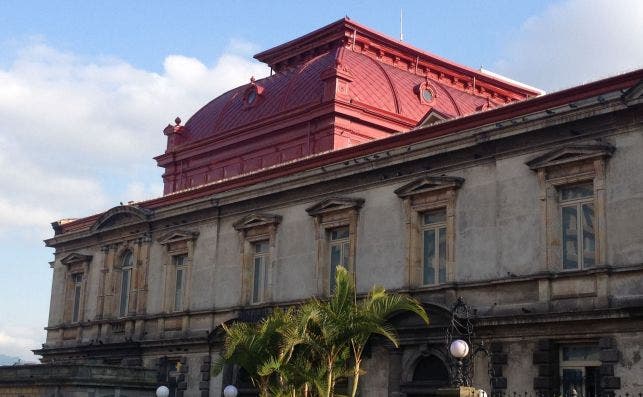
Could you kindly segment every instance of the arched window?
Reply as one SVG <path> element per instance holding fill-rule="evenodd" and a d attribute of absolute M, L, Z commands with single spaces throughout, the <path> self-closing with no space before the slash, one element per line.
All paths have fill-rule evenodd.
<path fill-rule="evenodd" d="M 119 317 L 125 317 L 128 313 L 129 298 L 130 292 L 131 283 L 133 264 L 133 257 L 132 252 L 128 250 L 123 254 L 121 262 L 121 289 L 119 311 Z"/>
<path fill-rule="evenodd" d="M 449 373 L 445 365 L 442 360 L 434 355 L 430 355 L 419 360 L 415 368 L 413 375 L 413 382 L 421 382 L 434 387 L 438 387 L 447 386 L 449 383 Z"/>

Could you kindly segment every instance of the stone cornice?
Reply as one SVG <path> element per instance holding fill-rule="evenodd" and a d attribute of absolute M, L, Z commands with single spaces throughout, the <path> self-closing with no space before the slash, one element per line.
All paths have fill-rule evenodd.
<path fill-rule="evenodd" d="M 233 224 L 234 228 L 239 231 L 268 225 L 278 225 L 281 221 L 282 217 L 278 215 L 273 214 L 257 213 L 253 213 L 248 215 L 237 221 Z"/>
<path fill-rule="evenodd" d="M 180 213 L 193 206 L 212 205 L 213 200 L 222 205 L 280 191 L 286 186 L 290 189 L 306 186 L 328 179 L 328 175 L 338 178 L 386 167 L 451 151 L 475 146 L 479 144 L 522 134 L 628 108 L 622 99 L 623 89 L 629 88 L 643 76 L 642 70 L 631 73 L 596 82 L 464 117 L 458 118 L 406 133 L 345 149 L 317 155 L 215 183 L 175 193 L 138 204 L 139 206 L 159 211 L 171 208 L 173 213 Z M 69 236 L 47 240 L 47 244 L 54 244 L 87 235 L 80 226 L 97 217 L 89 217 L 64 224 L 64 230 L 70 229 Z"/>

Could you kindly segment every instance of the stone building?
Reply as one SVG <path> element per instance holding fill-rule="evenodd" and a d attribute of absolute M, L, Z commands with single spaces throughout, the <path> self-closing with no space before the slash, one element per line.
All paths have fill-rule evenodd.
<path fill-rule="evenodd" d="M 155 159 L 164 170 L 164 197 L 120 206 L 82 219 L 53 222 L 54 236 L 45 243 L 55 249 L 50 315 L 45 344 L 38 351 L 45 365 L 83 364 L 88 368 L 123 366 L 157 371 L 157 384 L 168 383 L 177 396 L 219 396 L 226 383 L 248 386 L 235 367 L 214 378 L 209 369 L 221 348 L 221 323 L 233 320 L 256 321 L 276 305 L 292 305 L 313 296 L 328 296 L 335 267 L 344 264 L 355 274 L 358 291 L 365 292 L 375 284 L 416 297 L 425 305 L 432 321 L 429 328 L 406 317 L 395 318 L 402 342 L 399 350 L 373 340 L 361 386 L 363 396 L 423 396 L 448 383 L 452 371 L 445 343 L 452 308 L 460 296 L 472 308 L 476 343 L 485 342 L 487 353 L 474 356 L 472 383 L 498 395 L 568 395 L 572 385 L 580 396 L 637 395 L 643 391 L 641 348 L 643 341 L 643 78 L 643 69 L 549 94 L 490 73 L 461 66 L 385 36 L 345 18 L 292 41 L 255 56 L 272 67 L 271 77 L 252 81 L 213 100 L 182 125 L 180 120 L 166 128 L 167 151 Z M 147 381 L 139 390 L 152 390 L 155 385 Z M 99 395 L 89 384 L 86 395 Z"/>

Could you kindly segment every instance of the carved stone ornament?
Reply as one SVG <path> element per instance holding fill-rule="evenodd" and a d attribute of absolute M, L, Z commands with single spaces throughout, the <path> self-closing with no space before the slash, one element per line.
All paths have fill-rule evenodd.
<path fill-rule="evenodd" d="M 244 217 L 233 224 L 234 228 L 239 231 L 262 226 L 271 225 L 276 225 L 280 223 L 282 218 L 281 216 L 272 214 L 257 213 L 253 213 Z"/>
<path fill-rule="evenodd" d="M 70 266 L 76 264 L 83 263 L 87 263 L 91 262 L 92 256 L 90 255 L 85 255 L 77 253 L 72 253 L 61 259 L 61 263 L 66 266 Z"/>
<path fill-rule="evenodd" d="M 460 187 L 464 183 L 464 178 L 443 176 L 426 176 L 414 180 L 411 182 L 399 188 L 394 191 L 399 197 L 403 198 L 414 195 L 434 191 L 445 189 L 455 189 Z"/>
<path fill-rule="evenodd" d="M 628 106 L 632 106 L 643 102 L 643 81 L 641 81 L 636 85 L 629 89 L 623 94 L 622 99 L 626 104 Z"/>
<path fill-rule="evenodd" d="M 440 122 L 450 119 L 451 117 L 432 108 L 432 109 L 428 111 L 418 124 L 418 127 L 423 127 L 431 125 Z"/>
<path fill-rule="evenodd" d="M 364 199 L 358 198 L 336 197 L 331 197 L 320 202 L 306 209 L 309 215 L 313 216 L 317 216 L 323 214 L 331 212 L 344 210 L 349 209 L 356 209 L 361 208 L 364 202 Z"/>
<path fill-rule="evenodd" d="M 142 222 L 146 222 L 151 214 L 151 211 L 132 205 L 120 205 L 109 210 L 99 217 L 99 218 L 92 226 L 90 230 L 94 232 L 99 230 L 128 225 Z"/>
<path fill-rule="evenodd" d="M 198 236 L 200 232 L 196 231 L 176 230 L 165 234 L 159 237 L 157 241 L 161 244 L 166 245 L 171 244 L 177 242 L 195 240 Z"/>
<path fill-rule="evenodd" d="M 602 157 L 610 157 L 613 153 L 615 149 L 612 145 L 605 143 L 592 143 L 588 144 L 574 144 L 568 145 L 552 150 L 525 163 L 530 169 L 535 170 L 567 163 Z"/>

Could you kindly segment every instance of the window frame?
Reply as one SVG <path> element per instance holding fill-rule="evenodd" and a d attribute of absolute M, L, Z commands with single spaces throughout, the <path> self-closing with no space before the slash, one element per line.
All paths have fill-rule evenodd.
<path fill-rule="evenodd" d="M 165 249 L 163 255 L 164 281 L 163 304 L 163 310 L 167 313 L 180 313 L 188 310 L 191 302 L 191 298 L 189 293 L 191 286 L 194 246 L 200 232 L 187 230 L 174 230 L 160 237 L 158 241 Z M 182 270 L 181 306 L 180 310 L 177 310 L 176 302 L 177 290 L 177 271 Z M 182 264 L 180 269 L 177 268 L 176 258 L 184 257 Z M 177 324 L 166 323 L 163 327 L 167 327 L 171 328 Z"/>
<path fill-rule="evenodd" d="M 331 264 L 329 240 L 332 229 L 343 227 L 348 227 L 349 241 L 348 269 L 357 287 L 357 274 L 359 270 L 356 259 L 358 217 L 360 208 L 364 205 L 364 200 L 360 198 L 342 197 L 330 197 L 306 209 L 307 213 L 314 218 L 314 222 L 316 245 L 315 279 L 317 280 L 317 296 L 329 296 L 332 292 L 331 275 L 330 268 Z"/>
<path fill-rule="evenodd" d="M 239 253 L 241 272 L 241 281 L 240 296 L 241 304 L 254 305 L 262 305 L 272 301 L 275 280 L 273 280 L 273 270 L 276 265 L 276 257 L 277 227 L 280 223 L 282 219 L 280 215 L 261 213 L 252 213 L 234 222 L 233 227 L 238 231 L 239 241 Z M 254 296 L 254 288 L 255 274 L 254 276 L 255 245 L 262 242 L 267 242 L 268 246 L 268 250 L 260 255 L 264 258 L 262 287 L 259 295 L 255 301 Z"/>
<path fill-rule="evenodd" d="M 79 272 L 71 274 L 72 289 L 73 293 L 71 312 L 72 310 L 71 319 L 71 323 L 76 323 L 80 322 L 81 305 L 83 299 L 84 273 Z"/>
<path fill-rule="evenodd" d="M 132 287 L 134 283 L 132 283 L 135 265 L 135 259 L 133 249 L 127 248 L 121 253 L 119 262 L 120 264 L 119 268 L 120 272 L 118 306 L 117 317 L 122 318 L 129 316 L 129 309 Z M 125 277 L 127 274 L 127 288 L 124 289 L 125 283 Z M 125 261 L 128 256 L 129 260 L 126 265 Z"/>
<path fill-rule="evenodd" d="M 449 176 L 424 176 L 411 181 L 394 191 L 402 200 L 406 221 L 406 231 L 408 238 L 405 243 L 407 247 L 407 272 L 406 285 L 413 289 L 418 288 L 429 288 L 438 287 L 455 281 L 456 267 L 455 246 L 456 228 L 455 217 L 457 192 L 464 182 L 464 178 Z M 445 265 L 445 279 L 441 283 L 439 277 L 439 270 L 435 273 L 436 277 L 433 284 L 424 284 L 424 266 L 423 218 L 425 214 L 434 211 L 445 211 L 445 217 L 444 225 L 446 234 Z"/>
<path fill-rule="evenodd" d="M 174 290 L 172 306 L 172 312 L 180 312 L 184 311 L 184 306 L 185 294 L 188 276 L 188 264 L 189 260 L 187 252 L 183 253 L 176 253 L 171 256 L 171 260 L 174 268 Z M 179 265 L 178 258 L 184 258 Z M 179 283 L 179 272 L 181 272 L 181 279 Z M 180 296 L 180 305 L 176 302 Z"/>
<path fill-rule="evenodd" d="M 558 370 L 560 379 L 560 396 L 567 396 L 567 393 L 564 389 L 564 377 L 563 375 L 565 370 L 580 370 L 582 374 L 582 385 L 585 390 L 577 391 L 577 397 L 588 397 L 585 393 L 587 386 L 586 382 L 587 374 L 587 368 L 595 368 L 598 376 L 598 369 L 601 365 L 600 357 L 598 357 L 594 360 L 564 360 L 564 356 L 563 352 L 566 347 L 575 347 L 582 346 L 593 347 L 596 349 L 596 353 L 600 354 L 600 350 L 598 346 L 594 344 L 583 343 L 558 345 L 558 358 L 559 366 Z M 595 393 L 594 397 L 598 397 L 599 393 Z M 596 384 L 597 388 L 600 389 L 600 385 Z M 600 379 L 596 379 L 597 383 Z"/>
<path fill-rule="evenodd" d="M 263 304 L 266 297 L 266 292 L 268 289 L 268 269 L 270 262 L 270 239 L 265 239 L 263 240 L 258 240 L 251 242 L 252 248 L 252 257 L 251 298 L 251 304 Z M 257 247 L 263 244 L 266 244 L 266 251 L 257 252 Z M 259 260 L 259 275 L 257 275 L 257 260 Z"/>
<path fill-rule="evenodd" d="M 86 298 L 86 285 L 89 272 L 89 267 L 93 257 L 90 255 L 85 255 L 77 253 L 71 253 L 59 261 L 64 266 L 65 272 L 65 286 L 63 294 L 63 323 L 78 324 L 84 321 L 84 317 Z M 74 314 L 76 304 L 78 304 L 78 309 L 75 317 Z M 76 277 L 80 277 L 80 280 L 75 280 Z M 78 292 L 77 287 L 81 287 Z M 76 298 L 79 291 L 78 300 Z"/>
<path fill-rule="evenodd" d="M 560 226 L 560 241 L 561 239 L 560 250 L 561 262 L 563 271 L 586 269 L 596 267 L 596 253 L 597 249 L 596 238 L 596 203 L 593 183 L 593 179 L 591 182 L 580 183 L 576 184 L 558 186 L 557 190 L 559 194 L 558 201 Z M 576 261 L 576 267 L 566 268 L 565 261 L 565 254 L 566 244 L 564 222 L 565 217 L 564 214 L 566 208 L 574 208 L 576 212 Z M 591 265 L 585 265 L 585 241 L 583 233 L 584 227 L 584 208 L 587 204 L 591 204 L 594 221 L 592 225 L 594 238 L 593 239 L 593 248 L 594 263 Z M 592 194 L 589 196 L 571 199 L 562 199 L 564 189 L 572 188 L 578 186 L 591 186 Z"/>
<path fill-rule="evenodd" d="M 432 286 L 446 283 L 447 281 L 447 238 L 447 207 L 439 207 L 434 209 L 428 210 L 423 212 L 419 212 L 420 219 L 419 226 L 421 246 L 421 286 Z M 431 265 L 433 269 L 433 282 L 426 282 L 427 275 L 426 270 L 427 264 L 425 263 L 426 257 L 426 238 L 425 233 L 428 231 L 434 231 L 434 252 L 437 253 Z M 444 219 L 438 222 L 427 223 L 425 220 L 427 214 L 436 212 L 444 213 Z M 444 251 L 441 247 L 440 233 L 444 229 L 445 241 Z M 444 255 L 444 277 L 441 277 L 442 273 L 440 263 L 441 258 L 440 254 Z"/>
<path fill-rule="evenodd" d="M 564 269 L 562 253 L 562 213 L 560 207 L 560 189 L 570 186 L 591 183 L 593 187 L 595 250 L 595 263 L 592 268 L 604 266 L 606 262 L 607 252 L 606 211 L 606 172 L 607 162 L 614 152 L 615 147 L 607 143 L 596 143 L 567 144 L 549 151 L 525 163 L 529 168 L 537 173 L 540 195 L 542 222 L 545 231 L 541 235 L 541 240 L 543 268 L 548 271 L 559 272 L 569 272 L 585 270 L 580 266 L 575 269 Z"/>
<path fill-rule="evenodd" d="M 352 269 L 350 261 L 351 249 L 350 225 L 345 225 L 326 229 L 327 234 L 326 239 L 328 246 L 327 250 L 328 260 L 328 272 L 329 292 L 332 293 L 335 287 L 334 283 L 338 266 L 343 266 L 347 271 L 352 272 Z M 339 248 L 339 262 L 333 265 L 333 248 Z M 341 229 L 346 229 L 346 235 L 342 237 L 333 238 L 333 232 Z"/>

